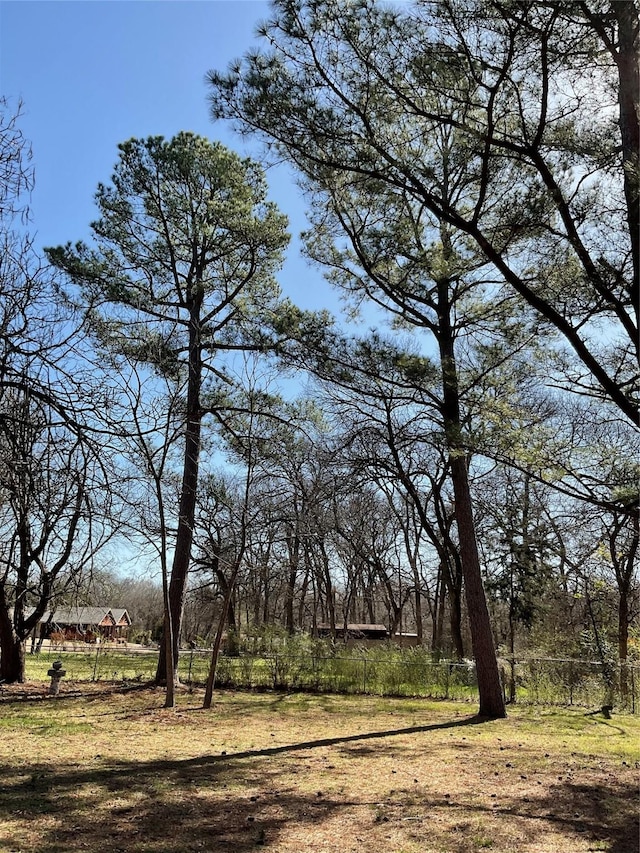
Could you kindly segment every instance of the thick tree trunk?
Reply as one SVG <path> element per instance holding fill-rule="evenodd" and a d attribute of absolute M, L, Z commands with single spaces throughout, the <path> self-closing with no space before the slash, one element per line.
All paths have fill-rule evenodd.
<path fill-rule="evenodd" d="M 285 629 L 289 635 L 293 635 L 295 631 L 294 616 L 294 604 L 295 586 L 297 578 L 297 570 L 294 565 L 290 565 L 287 579 L 285 609 Z"/>
<path fill-rule="evenodd" d="M 390 600 L 389 605 L 390 620 L 389 629 L 389 633 L 392 637 L 398 633 L 399 628 L 401 628 L 402 609 L 394 602 Z"/>
<path fill-rule="evenodd" d="M 451 461 L 452 478 L 454 487 L 456 520 L 458 530 L 473 653 L 475 662 L 480 700 L 479 716 L 491 718 L 505 717 L 506 713 L 493 637 L 483 584 L 475 531 L 466 463 L 462 456 L 454 456 Z"/>
<path fill-rule="evenodd" d="M 3 622 L 0 620 L 0 681 L 7 683 L 23 683 L 25 680 L 25 664 L 26 640 L 19 640 L 11 628 L 7 631 Z"/>
<path fill-rule="evenodd" d="M 618 591 L 618 652 L 620 667 L 620 693 L 625 702 L 628 697 L 628 659 L 629 627 L 632 621 L 631 602 L 632 583 L 640 541 L 640 511 L 636 505 L 631 511 L 631 538 L 628 544 L 626 554 L 620 559 L 617 553 L 616 540 L 615 534 L 610 539 L 610 551 L 615 568 Z M 621 531 L 621 526 L 616 529 Z"/>
<path fill-rule="evenodd" d="M 18 618 L 22 619 L 22 609 L 18 603 L 13 609 L 13 618 L 12 620 L 11 606 L 5 594 L 5 586 L 0 584 L 0 680 L 9 683 L 21 683 L 25 681 L 25 662 L 26 638 L 20 641 L 14 629 L 16 614 L 18 610 Z"/>
<path fill-rule="evenodd" d="M 305 617 L 307 606 L 307 597 L 309 588 L 311 581 L 312 569 L 307 550 L 305 547 L 304 568 L 304 574 L 301 587 L 299 604 L 298 609 L 298 625 L 301 630 L 305 625 Z"/>
<path fill-rule="evenodd" d="M 169 604 L 173 629 L 173 650 L 174 670 L 177 676 L 180 637 L 185 594 L 190 564 L 198 476 L 200 440 L 200 420 L 189 425 L 186 441 L 186 449 L 176 544 L 169 585 Z M 160 648 L 160 653 L 156 678 L 159 683 L 166 683 L 166 658 L 163 643 Z"/>
<path fill-rule="evenodd" d="M 438 283 L 439 324 L 438 332 L 443 392 L 442 412 L 454 494 L 456 522 L 473 652 L 475 662 L 480 702 L 479 716 L 490 718 L 506 717 L 506 713 L 492 631 L 481 572 L 467 467 L 467 452 L 463 438 L 458 378 L 454 350 L 454 337 L 450 319 L 449 294 L 449 282 L 441 279 Z"/>
<path fill-rule="evenodd" d="M 629 630 L 629 626 L 631 622 L 631 616 L 629 600 L 629 588 L 624 588 L 619 592 L 618 615 L 618 652 L 620 661 L 626 661 L 628 656 Z"/>
<path fill-rule="evenodd" d="M 202 358 L 200 320 L 199 316 L 202 299 L 200 295 L 192 305 L 189 329 L 189 364 L 185 442 L 177 534 L 169 587 L 169 604 L 172 628 L 174 675 L 177 681 L 179 648 L 184 602 L 190 565 L 198 483 L 202 417 L 201 404 Z M 156 683 L 166 683 L 167 673 L 165 643 L 161 643 L 156 678 Z"/>
<path fill-rule="evenodd" d="M 639 305 L 640 249 L 640 200 L 638 175 L 640 148 L 640 23 L 638 10 L 633 0 L 615 0 L 611 5 L 611 11 L 616 17 L 618 25 L 618 51 L 615 57 L 617 63 L 619 80 L 619 122 L 622 144 L 624 171 L 624 186 L 627 209 L 627 218 L 632 249 L 631 255 L 634 266 L 633 288 L 631 294 L 631 303 L 635 308 L 637 322 Z"/>
<path fill-rule="evenodd" d="M 261 571 L 261 576 L 263 596 L 262 607 L 262 622 L 268 624 L 270 620 L 270 615 L 269 611 L 270 605 L 270 580 L 269 575 L 268 560 L 265 559 L 263 568 Z M 256 624 L 261 623 L 257 609 L 256 614 Z"/>

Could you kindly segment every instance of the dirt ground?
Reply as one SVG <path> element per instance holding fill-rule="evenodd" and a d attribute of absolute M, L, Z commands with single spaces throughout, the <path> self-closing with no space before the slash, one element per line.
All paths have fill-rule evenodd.
<path fill-rule="evenodd" d="M 511 708 L 508 720 L 482 722 L 473 716 L 474 708 L 463 704 L 341 696 L 220 693 L 210 711 L 201 710 L 201 693 L 182 693 L 176 710 L 163 709 L 163 693 L 150 688 L 135 689 L 67 684 L 60 698 L 47 698 L 44 684 L 5 688 L 0 695 L 0 849 L 4 853 L 119 853 L 174 853 L 270 850 L 279 853 L 471 853 L 487 849 L 496 853 L 638 853 L 638 762 L 640 750 L 640 719 L 615 715 L 610 721 L 583 710 Z"/>

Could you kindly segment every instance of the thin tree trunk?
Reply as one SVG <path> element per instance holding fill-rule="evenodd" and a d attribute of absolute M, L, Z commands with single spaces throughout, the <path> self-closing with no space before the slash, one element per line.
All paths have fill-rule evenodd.
<path fill-rule="evenodd" d="M 629 599 L 626 589 L 620 592 L 618 608 L 618 650 L 620 666 L 620 690 L 623 700 L 626 701 L 628 694 L 628 646 L 630 617 L 629 606 Z"/>
<path fill-rule="evenodd" d="M 436 600 L 436 613 L 434 617 L 433 633 L 432 650 L 437 652 L 439 658 L 443 651 L 444 620 L 446 603 L 446 588 L 444 578 L 444 568 L 442 562 L 439 567 Z"/>
<path fill-rule="evenodd" d="M 453 650 L 457 660 L 463 660 L 465 656 L 463 636 L 462 635 L 462 607 L 461 590 L 457 588 L 453 588 L 448 590 L 449 608 L 449 620 Z"/>
<path fill-rule="evenodd" d="M 209 671 L 206 684 L 205 695 L 203 703 L 203 709 L 210 709 L 212 702 L 213 691 L 215 686 L 215 680 L 219 655 L 225 626 L 227 622 L 231 599 L 239 565 L 239 561 L 235 567 L 225 593 L 222 611 L 219 622 L 213 647 Z"/>
<path fill-rule="evenodd" d="M 305 620 L 306 600 L 311 579 L 312 569 L 307 550 L 305 547 L 304 566 L 305 566 L 303 580 L 301 588 L 300 601 L 298 609 L 298 625 L 302 630 Z"/>
<path fill-rule="evenodd" d="M 444 617 L 444 600 L 445 592 L 449 607 L 449 625 L 453 652 L 458 660 L 462 660 L 465 656 L 462 629 L 462 591 L 463 583 L 461 563 L 459 553 L 453 554 L 453 543 L 449 543 L 447 559 L 440 564 L 441 582 L 443 605 L 440 616 L 441 622 Z M 453 560 L 455 571 L 454 573 L 451 568 L 449 560 Z M 442 629 L 439 636 L 442 637 Z"/>
<path fill-rule="evenodd" d="M 164 707 L 169 708 L 175 707 L 175 689 L 176 683 L 174 660 L 170 650 L 173 648 L 173 637 L 174 635 L 172 619 L 168 596 L 168 588 L 164 592 L 165 598 L 164 617 L 163 642 L 160 647 L 159 659 L 164 651 L 166 693 Z"/>
<path fill-rule="evenodd" d="M 294 617 L 294 608 L 295 586 L 299 570 L 300 548 L 300 541 L 297 530 L 287 537 L 287 542 L 289 561 L 289 568 L 287 578 L 285 605 L 285 627 L 288 634 L 293 635 L 295 630 Z"/>
<path fill-rule="evenodd" d="M 423 645 L 423 628 L 422 609 L 421 592 L 419 586 L 416 585 L 414 592 L 415 614 L 417 645 Z"/>
<path fill-rule="evenodd" d="M 233 589 L 230 588 L 230 585 L 221 568 L 215 568 L 215 573 L 221 590 L 223 595 L 223 602 L 229 599 L 229 602 L 227 608 L 228 612 L 227 617 L 227 624 L 230 630 L 237 631 L 238 629 L 233 599 Z"/>

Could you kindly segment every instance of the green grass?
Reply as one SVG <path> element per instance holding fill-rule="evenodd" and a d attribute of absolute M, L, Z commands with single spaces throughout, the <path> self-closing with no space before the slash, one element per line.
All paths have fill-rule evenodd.
<path fill-rule="evenodd" d="M 104 681 L 149 680 L 155 676 L 157 658 L 156 654 L 131 654 L 102 646 L 100 647 L 90 647 L 92 651 L 45 651 L 38 654 L 27 656 L 26 670 L 28 679 L 47 681 L 47 672 L 55 660 L 61 660 L 66 674 L 63 681 Z"/>
<path fill-rule="evenodd" d="M 104 684 L 86 685 L 86 691 L 63 681 L 60 697 L 48 697 L 46 682 L 5 688 L 0 696 L 0 761 L 3 795 L 0 799 L 0 852 L 5 853 L 121 853 L 195 853 L 203 850 L 254 853 L 258 829 L 265 831 L 263 847 L 273 853 L 360 853 L 364 849 L 389 853 L 455 853 L 489 850 L 495 853 L 586 853 L 596 850 L 623 853 L 634 851 L 637 802 L 637 766 L 640 761 L 640 718 L 615 713 L 610 721 L 577 709 L 512 707 L 508 719 L 482 722 L 473 717 L 473 707 L 458 702 L 334 694 L 216 691 L 212 710 L 202 711 L 202 690 L 179 691 L 175 710 L 164 709 L 162 690 Z"/>
<path fill-rule="evenodd" d="M 224 688 L 297 691 L 452 699 L 464 702 L 476 702 L 478 698 L 473 669 L 444 662 L 434 662 L 429 650 L 420 648 L 400 650 L 387 646 L 364 649 L 333 648 L 296 640 L 287 647 L 258 656 L 220 657 L 217 671 L 217 685 Z M 46 680 L 51 663 L 58 657 L 62 659 L 67 681 L 149 681 L 155 677 L 157 653 L 136 654 L 106 645 L 61 653 L 49 651 L 27 657 L 27 678 Z M 605 687 L 596 676 L 592 665 L 571 664 L 570 668 L 558 662 L 548 661 L 518 666 L 517 702 L 521 704 L 544 705 L 568 705 L 597 708 L 603 703 Z M 209 653 L 184 651 L 181 656 L 179 671 L 182 682 L 197 685 L 205 684 L 209 666 Z M 625 707 L 619 696 L 614 699 L 615 706 L 640 710 L 640 696 L 630 696 Z M 640 687 L 640 672 L 635 687 Z M 565 675 L 571 683 L 563 682 Z"/>
<path fill-rule="evenodd" d="M 7 730 L 21 730 L 37 736 L 48 737 L 68 736 L 78 733 L 87 733 L 91 731 L 91 725 L 87 723 L 75 723 L 63 720 L 52 719 L 48 709 L 40 715 L 32 715 L 17 717 L 6 717 L 0 718 L 0 728 Z"/>

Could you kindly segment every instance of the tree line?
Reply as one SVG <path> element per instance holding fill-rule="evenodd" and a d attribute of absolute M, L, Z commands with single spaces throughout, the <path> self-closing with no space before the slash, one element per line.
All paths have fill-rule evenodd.
<path fill-rule="evenodd" d="M 6 187 L 1 208 L 4 252 L 2 344 L 3 551 L 0 581 L 0 674 L 9 681 L 24 677 L 24 639 L 53 599 L 70 594 L 101 557 L 123 541 L 156 562 L 164 589 L 163 643 L 157 674 L 172 705 L 185 618 L 198 621 L 194 635 L 215 636 L 211 684 L 223 628 L 278 623 L 290 632 L 365 620 L 414 633 L 437 652 L 475 658 L 482 716 L 505 715 L 495 649 L 562 640 L 564 647 L 604 656 L 613 640 L 624 671 L 637 621 L 638 479 L 637 453 L 638 169 L 639 16 L 632 1 L 426 0 L 397 7 L 372 0 L 274 1 L 258 47 L 227 71 L 208 75 L 212 115 L 265 142 L 265 154 L 293 164 L 309 206 L 304 251 L 343 295 L 353 316 L 375 305 L 382 327 L 364 332 L 325 313 L 303 312 L 281 295 L 276 278 L 288 243 L 287 220 L 269 200 L 262 166 L 192 133 L 122 142 L 111 181 L 98 187 L 90 241 L 46 249 L 46 263 L 36 256 L 16 218 L 29 183 L 28 150 L 7 103 L 3 104 L 0 152 Z M 278 380 L 308 376 L 305 398 L 295 399 Z"/>

